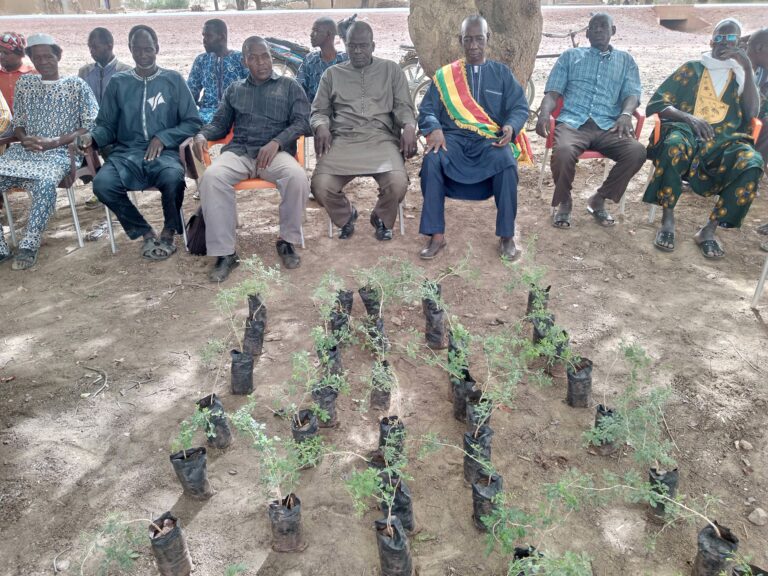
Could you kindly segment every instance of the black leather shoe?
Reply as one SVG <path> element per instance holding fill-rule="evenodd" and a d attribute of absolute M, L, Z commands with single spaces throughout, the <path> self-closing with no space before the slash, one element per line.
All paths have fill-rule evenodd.
<path fill-rule="evenodd" d="M 277 253 L 281 258 L 284 266 L 288 269 L 294 269 L 300 266 L 300 256 L 296 253 L 292 244 L 281 239 L 279 239 L 276 245 Z"/>
<path fill-rule="evenodd" d="M 343 240 L 348 239 L 353 235 L 355 228 L 355 222 L 358 217 L 358 213 L 355 207 L 353 205 L 352 209 L 352 213 L 347 223 L 342 226 L 339 235 L 339 239 Z"/>
<path fill-rule="evenodd" d="M 238 267 L 240 262 L 236 253 L 225 256 L 219 256 L 209 274 L 210 281 L 215 282 L 222 282 L 227 279 L 231 271 Z"/>
<path fill-rule="evenodd" d="M 430 237 L 430 239 L 426 246 L 419 252 L 419 257 L 424 260 L 431 260 L 447 245 L 447 241 L 444 239 L 438 242 L 439 241 L 434 240 L 434 237 Z"/>
<path fill-rule="evenodd" d="M 386 228 L 382 220 L 377 216 L 375 212 L 372 212 L 370 220 L 371 224 L 375 229 L 375 236 L 377 240 L 382 241 L 392 240 L 393 234 L 391 229 Z"/>
<path fill-rule="evenodd" d="M 509 261 L 513 261 L 519 254 L 516 248 L 513 237 L 509 237 L 507 238 L 500 238 L 499 247 L 498 249 L 500 257 Z"/>

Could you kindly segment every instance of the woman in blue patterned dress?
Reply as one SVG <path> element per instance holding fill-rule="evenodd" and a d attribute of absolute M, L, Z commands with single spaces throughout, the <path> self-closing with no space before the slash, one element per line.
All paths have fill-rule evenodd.
<path fill-rule="evenodd" d="M 25 234 L 13 259 L 13 269 L 20 270 L 31 268 L 36 262 L 42 234 L 55 207 L 57 185 L 70 169 L 70 159 L 67 148 L 77 135 L 84 133 L 93 126 L 98 110 L 96 99 L 88 85 L 78 77 L 59 78 L 58 66 L 62 51 L 51 36 L 43 33 L 29 36 L 26 51 L 40 75 L 30 74 L 19 78 L 15 90 L 13 123 L 15 135 L 20 141 L 11 145 L 4 155 L 0 156 L 0 191 L 18 188 L 28 190 L 33 198 Z M 11 255 L 8 245 L 0 231 L 0 262 L 10 259 Z"/>

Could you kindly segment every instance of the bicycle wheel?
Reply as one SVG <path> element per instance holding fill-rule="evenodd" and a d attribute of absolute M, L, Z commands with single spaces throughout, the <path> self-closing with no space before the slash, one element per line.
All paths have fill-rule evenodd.
<path fill-rule="evenodd" d="M 279 76 L 285 76 L 291 78 L 296 78 L 298 72 L 298 68 L 293 62 L 284 60 L 277 59 L 273 59 L 273 71 Z"/>
<path fill-rule="evenodd" d="M 533 101 L 535 97 L 535 85 L 531 77 L 526 84 L 525 89 L 525 96 L 528 103 L 529 107 L 533 104 Z"/>
<path fill-rule="evenodd" d="M 427 91 L 431 85 L 431 81 L 429 78 L 425 78 L 416 87 L 411 90 L 411 94 L 414 107 L 418 114 L 418 109 L 420 104 L 427 92 Z"/>
<path fill-rule="evenodd" d="M 401 66 L 401 68 L 405 75 L 411 90 L 418 86 L 426 77 L 422 68 L 418 60 L 411 60 Z"/>

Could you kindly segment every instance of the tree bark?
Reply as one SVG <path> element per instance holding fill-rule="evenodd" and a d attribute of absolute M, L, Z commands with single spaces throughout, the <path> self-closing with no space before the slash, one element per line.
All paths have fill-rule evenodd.
<path fill-rule="evenodd" d="M 214 1 L 214 5 L 215 11 L 219 11 L 219 5 L 218 0 L 212 0 Z"/>
<path fill-rule="evenodd" d="M 487 19 L 491 36 L 488 48 L 488 57 L 506 64 L 512 69 L 518 81 L 524 86 L 532 73 L 541 37 L 542 25 L 541 0 L 453 0 L 449 2 L 442 0 L 410 0 L 409 30 L 412 41 L 418 53 L 421 65 L 430 78 L 438 68 L 463 56 L 463 50 L 458 39 L 462 22 L 467 16 L 479 13 Z"/>

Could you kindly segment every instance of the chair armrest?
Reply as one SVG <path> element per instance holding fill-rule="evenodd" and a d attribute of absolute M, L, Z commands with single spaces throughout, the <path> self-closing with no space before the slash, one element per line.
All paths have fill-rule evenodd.
<path fill-rule="evenodd" d="M 0 146 L 4 146 L 18 141 L 18 139 L 15 135 L 11 135 L 11 136 L 0 138 Z"/>
<path fill-rule="evenodd" d="M 300 166 L 305 167 L 305 136 L 300 136 L 297 141 L 297 148 L 296 159 Z"/>
<path fill-rule="evenodd" d="M 633 115 L 636 120 L 635 134 L 635 138 L 639 141 L 641 132 L 643 128 L 645 120 L 645 116 L 641 113 L 636 110 L 633 113 Z"/>
<path fill-rule="evenodd" d="M 185 172 L 185 176 L 191 179 L 197 180 L 200 178 L 196 168 L 192 154 L 193 137 L 189 137 L 183 141 L 179 148 L 179 152 L 180 160 Z"/>
<path fill-rule="evenodd" d="M 761 132 L 763 126 L 763 122 L 758 118 L 756 117 L 752 119 L 752 137 L 755 142 L 757 142 Z"/>

